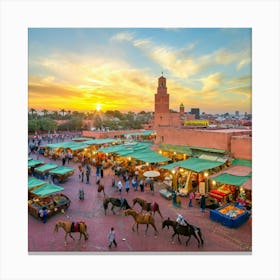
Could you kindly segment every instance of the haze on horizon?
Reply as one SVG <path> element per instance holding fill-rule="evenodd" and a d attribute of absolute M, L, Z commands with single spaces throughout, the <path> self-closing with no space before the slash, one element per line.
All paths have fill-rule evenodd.
<path fill-rule="evenodd" d="M 192 108 L 200 108 L 200 112 L 213 113 L 235 112 L 235 111 L 251 113 L 252 109 L 251 62 L 251 28 L 245 28 L 108 28 L 29 28 L 28 36 L 28 109 L 49 110 L 93 111 L 99 106 L 102 111 L 113 110 L 118 110 L 122 112 L 133 111 L 154 111 L 154 95 L 157 89 L 157 81 L 162 72 L 167 79 L 168 92 L 170 96 L 170 109 L 177 110 L 182 102 L 187 112 Z"/>

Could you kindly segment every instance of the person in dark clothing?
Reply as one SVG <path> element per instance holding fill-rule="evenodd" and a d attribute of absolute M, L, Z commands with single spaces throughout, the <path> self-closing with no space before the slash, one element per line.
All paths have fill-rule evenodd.
<path fill-rule="evenodd" d="M 102 179 L 104 174 L 103 166 L 101 166 L 100 171 L 100 175 Z"/>
<path fill-rule="evenodd" d="M 200 211 L 205 212 L 206 204 L 206 199 L 204 194 L 203 196 L 202 194 L 200 203 L 201 209 L 202 210 Z"/>
<path fill-rule="evenodd" d="M 90 172 L 91 170 L 89 165 L 87 163 L 86 168 L 86 184 L 89 184 L 89 180 Z"/>

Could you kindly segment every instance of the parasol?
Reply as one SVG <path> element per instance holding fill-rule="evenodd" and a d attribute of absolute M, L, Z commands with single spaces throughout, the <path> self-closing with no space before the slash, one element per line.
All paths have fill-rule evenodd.
<path fill-rule="evenodd" d="M 147 171 L 142 174 L 146 177 L 153 178 L 151 177 L 156 177 L 160 176 L 160 172 L 153 170 L 151 171 Z"/>

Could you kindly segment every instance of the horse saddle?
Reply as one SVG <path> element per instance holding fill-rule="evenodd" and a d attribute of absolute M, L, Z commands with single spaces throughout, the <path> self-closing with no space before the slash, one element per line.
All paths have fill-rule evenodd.
<path fill-rule="evenodd" d="M 72 222 L 71 227 L 71 232 L 79 232 L 80 230 L 80 223 L 78 222 Z"/>

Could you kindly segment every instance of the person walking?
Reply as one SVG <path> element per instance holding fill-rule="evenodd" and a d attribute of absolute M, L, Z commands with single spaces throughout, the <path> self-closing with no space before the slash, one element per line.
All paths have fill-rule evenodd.
<path fill-rule="evenodd" d="M 137 180 L 138 179 L 134 178 L 132 180 L 132 186 L 135 192 L 136 190 L 137 192 Z"/>
<path fill-rule="evenodd" d="M 188 207 L 193 207 L 192 202 L 192 201 L 194 198 L 194 193 L 192 190 L 189 195 L 189 202 Z"/>
<path fill-rule="evenodd" d="M 104 175 L 104 170 L 102 165 L 100 169 L 100 175 L 102 179 Z"/>
<path fill-rule="evenodd" d="M 144 192 L 144 182 L 141 178 L 139 185 L 140 187 L 140 191 L 143 192 Z"/>
<path fill-rule="evenodd" d="M 107 238 L 109 242 L 109 246 L 107 247 L 111 248 L 111 247 L 114 242 L 115 247 L 117 247 L 117 243 L 115 239 L 115 231 L 113 227 L 111 227 L 111 229 L 108 234 Z"/>
<path fill-rule="evenodd" d="M 89 178 L 91 170 L 91 169 L 89 165 L 90 164 L 86 164 L 86 184 L 89 184 Z"/>
<path fill-rule="evenodd" d="M 125 189 L 128 195 L 128 193 L 130 188 L 129 184 L 129 180 L 127 176 L 125 184 Z"/>
<path fill-rule="evenodd" d="M 203 212 L 205 212 L 206 204 L 206 200 L 205 195 L 202 195 L 201 197 L 200 204 L 202 213 Z"/>
<path fill-rule="evenodd" d="M 122 189 L 122 183 L 119 179 L 117 186 L 118 186 L 118 191 L 121 195 Z"/>

